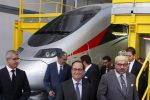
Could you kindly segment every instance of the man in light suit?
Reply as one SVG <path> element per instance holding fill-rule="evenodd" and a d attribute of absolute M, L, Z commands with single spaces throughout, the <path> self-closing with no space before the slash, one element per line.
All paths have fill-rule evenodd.
<path fill-rule="evenodd" d="M 92 86 L 92 91 L 91 89 L 93 96 L 94 94 L 94 100 L 97 100 L 97 97 L 96 96 L 99 83 L 100 79 L 100 72 L 98 66 L 98 65 L 92 63 L 91 60 L 90 56 L 88 55 L 84 55 L 80 57 L 81 60 L 84 66 L 85 71 L 84 78 L 85 79 L 89 81 L 89 82 Z"/>
<path fill-rule="evenodd" d="M 101 80 L 99 86 L 98 90 L 97 95 L 98 100 L 139 100 L 137 90 L 136 92 L 135 80 L 135 76 L 132 74 L 127 72 L 128 68 L 128 58 L 125 56 L 117 56 L 115 59 L 115 69 L 111 71 L 110 71 L 106 74 L 103 75 Z"/>
<path fill-rule="evenodd" d="M 94 100 L 94 99 L 91 93 L 91 85 L 86 80 L 82 79 L 84 75 L 84 68 L 82 62 L 78 61 L 75 61 L 72 65 L 72 79 L 69 80 L 62 83 L 58 91 L 56 98 L 56 100 Z"/>
<path fill-rule="evenodd" d="M 0 70 L 0 100 L 28 100 L 28 99 L 30 95 L 30 88 L 28 80 L 25 72 L 17 68 L 17 67 L 19 63 L 19 57 L 17 52 L 13 50 L 9 50 L 6 54 L 6 59 L 7 65 L 3 68 Z"/>
<path fill-rule="evenodd" d="M 67 59 L 67 55 L 66 53 L 62 51 L 63 52 L 58 53 L 57 57 L 58 59 L 58 61 L 56 62 L 54 62 L 48 65 L 45 75 L 44 80 L 44 86 L 48 93 L 48 100 L 55 100 L 57 91 L 56 91 L 61 82 L 65 81 L 71 78 L 71 67 L 67 64 L 66 63 Z"/>

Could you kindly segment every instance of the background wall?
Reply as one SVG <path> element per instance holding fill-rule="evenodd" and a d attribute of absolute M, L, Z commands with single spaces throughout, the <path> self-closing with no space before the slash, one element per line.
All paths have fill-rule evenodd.
<path fill-rule="evenodd" d="M 4 13 L 0 12 L 0 65 L 5 63 L 4 60 L 5 62 L 4 58 L 4 54 L 5 56 L 6 51 L 13 48 L 13 39 L 14 27 L 13 23 L 14 25 L 14 20 L 17 20 L 18 18 L 18 16 L 16 15 Z"/>

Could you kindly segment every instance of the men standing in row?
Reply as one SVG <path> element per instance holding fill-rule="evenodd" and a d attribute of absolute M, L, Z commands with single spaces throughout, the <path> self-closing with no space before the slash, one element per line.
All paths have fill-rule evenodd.
<path fill-rule="evenodd" d="M 61 82 L 68 80 L 70 77 L 71 79 L 71 67 L 67 64 L 66 63 L 67 59 L 67 55 L 66 53 L 62 51 L 63 52 L 61 52 L 57 55 L 58 61 L 56 62 L 54 62 L 48 65 L 45 75 L 44 80 L 44 86 L 48 93 L 48 100 L 55 100 L 57 91 L 56 91 Z"/>
<path fill-rule="evenodd" d="M 84 77 L 84 67 L 82 63 L 83 62 L 77 61 L 75 61 L 72 65 L 72 79 L 69 80 L 64 82 L 61 84 L 56 97 L 56 100 L 96 100 L 92 97 L 91 92 L 91 85 L 87 82 L 89 81 L 84 80 L 83 75 Z"/>
<path fill-rule="evenodd" d="M 7 64 L 4 69 L 3 67 L 0 71 L 0 100 L 28 100 L 28 99 L 30 95 L 30 88 L 28 80 L 25 72 L 17 68 L 17 67 L 19 63 L 19 57 L 17 52 L 13 50 L 9 50 L 6 54 L 6 60 Z"/>
<path fill-rule="evenodd" d="M 94 95 L 94 99 L 92 100 L 97 100 L 96 94 L 97 94 L 98 85 L 100 80 L 100 74 L 98 66 L 94 64 L 92 64 L 91 59 L 89 55 L 82 55 L 84 56 L 80 56 L 82 57 L 80 58 L 82 63 L 83 63 L 85 70 L 84 78 L 89 81 L 89 82 L 92 86 L 92 94 Z"/>
<path fill-rule="evenodd" d="M 101 80 L 99 86 L 98 90 L 97 95 L 98 100 L 139 100 L 137 90 L 136 92 L 135 80 L 135 76 L 130 73 L 128 73 L 128 58 L 125 56 L 117 56 L 115 59 L 115 69 L 111 71 L 110 71 L 106 74 L 103 75 Z"/>

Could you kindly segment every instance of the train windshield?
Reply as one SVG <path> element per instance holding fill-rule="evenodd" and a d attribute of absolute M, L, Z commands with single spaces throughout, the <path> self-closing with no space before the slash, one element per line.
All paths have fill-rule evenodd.
<path fill-rule="evenodd" d="M 32 46 L 36 47 L 37 46 L 41 46 L 46 45 L 50 43 L 54 42 L 63 38 L 69 35 L 78 29 L 87 22 L 93 17 L 95 16 L 100 9 L 100 7 L 96 6 L 94 7 L 87 7 L 78 9 L 64 14 L 56 18 L 50 22 L 45 26 L 38 31 L 33 35 L 30 38 L 28 42 L 29 45 Z"/>

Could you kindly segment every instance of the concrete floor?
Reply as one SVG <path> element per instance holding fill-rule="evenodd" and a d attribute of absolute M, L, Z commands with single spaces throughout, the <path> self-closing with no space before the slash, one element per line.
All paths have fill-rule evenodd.
<path fill-rule="evenodd" d="M 48 100 L 47 96 L 48 95 L 44 92 L 41 93 L 37 95 L 35 95 L 29 96 L 31 97 L 27 100 Z"/>

